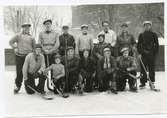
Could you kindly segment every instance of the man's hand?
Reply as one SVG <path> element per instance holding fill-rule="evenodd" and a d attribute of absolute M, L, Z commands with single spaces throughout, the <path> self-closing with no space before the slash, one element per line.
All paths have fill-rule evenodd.
<path fill-rule="evenodd" d="M 45 54 L 49 54 L 49 50 L 45 50 L 45 52 L 44 50 Z"/>
<path fill-rule="evenodd" d="M 139 54 L 138 57 L 141 58 L 141 54 Z"/>
<path fill-rule="evenodd" d="M 37 72 L 40 74 L 44 73 L 40 70 Z"/>
<path fill-rule="evenodd" d="M 102 59 L 102 56 L 99 54 L 97 54 L 98 59 Z"/>
<path fill-rule="evenodd" d="M 18 48 L 14 48 L 14 52 L 17 53 L 18 53 Z"/>
<path fill-rule="evenodd" d="M 95 71 L 92 75 L 92 77 L 95 77 L 96 73 Z"/>
<path fill-rule="evenodd" d="M 45 74 L 43 75 L 47 75 L 48 73 L 46 69 L 43 73 Z"/>
<path fill-rule="evenodd" d="M 131 71 L 131 68 L 128 68 L 125 70 L 130 71 Z"/>

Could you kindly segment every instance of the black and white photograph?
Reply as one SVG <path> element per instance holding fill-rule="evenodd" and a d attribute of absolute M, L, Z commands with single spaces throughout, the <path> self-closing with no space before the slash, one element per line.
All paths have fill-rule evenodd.
<path fill-rule="evenodd" d="M 4 66 L 4 83 L 5 103 L 5 117 L 15 118 L 62 117 L 95 116 L 125 115 L 162 114 L 166 112 L 166 90 L 165 67 L 165 15 L 164 10 L 165 6 L 165 2 L 147 3 L 113 3 L 97 4 L 92 4 L 51 5 L 9 5 L 3 6 L 3 30 L 5 41 L 3 41 L 4 53 L 4 63 L 0 63 Z"/>

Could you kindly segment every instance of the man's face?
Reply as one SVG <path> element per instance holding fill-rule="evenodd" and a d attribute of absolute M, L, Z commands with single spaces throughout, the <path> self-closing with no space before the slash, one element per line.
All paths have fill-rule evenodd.
<path fill-rule="evenodd" d="M 35 50 L 35 54 L 38 55 L 42 54 L 41 53 L 41 48 L 36 48 Z"/>
<path fill-rule="evenodd" d="M 129 51 L 128 50 L 123 52 L 123 55 L 126 59 L 129 55 Z"/>
<path fill-rule="evenodd" d="M 88 30 L 85 26 L 82 30 L 83 35 L 84 34 L 87 34 L 88 32 Z"/>
<path fill-rule="evenodd" d="M 59 64 L 61 62 L 60 59 L 61 58 L 56 58 L 55 61 L 56 64 Z"/>
<path fill-rule="evenodd" d="M 73 49 L 69 49 L 67 52 L 67 56 L 71 56 L 70 57 L 74 56 L 74 50 Z"/>
<path fill-rule="evenodd" d="M 52 24 L 50 22 L 46 22 L 45 25 L 45 27 L 46 31 L 50 31 L 51 29 Z"/>
<path fill-rule="evenodd" d="M 122 32 L 125 33 L 128 31 L 128 27 L 124 26 L 122 26 Z"/>
<path fill-rule="evenodd" d="M 151 25 L 149 24 L 145 24 L 144 27 L 145 31 L 149 31 L 151 29 Z"/>
<path fill-rule="evenodd" d="M 24 28 L 23 26 L 23 32 L 28 33 L 30 32 L 30 27 L 29 26 L 25 26 Z"/>
<path fill-rule="evenodd" d="M 101 36 L 99 37 L 98 38 L 99 42 L 103 42 L 104 40 L 105 39 Z"/>
<path fill-rule="evenodd" d="M 105 51 L 104 54 L 105 57 L 110 57 L 111 55 L 111 51 Z"/>
<path fill-rule="evenodd" d="M 105 22 L 103 24 L 103 29 L 104 31 L 108 31 L 109 27 L 109 24 Z"/>
<path fill-rule="evenodd" d="M 86 58 L 88 58 L 89 54 L 89 51 L 84 51 L 83 56 Z"/>
<path fill-rule="evenodd" d="M 67 27 L 66 29 L 64 29 L 62 30 L 64 34 L 68 34 L 69 30 Z"/>

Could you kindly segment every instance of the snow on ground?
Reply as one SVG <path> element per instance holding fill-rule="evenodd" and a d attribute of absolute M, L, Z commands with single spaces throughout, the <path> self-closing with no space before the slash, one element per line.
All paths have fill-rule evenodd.
<path fill-rule="evenodd" d="M 6 67 L 5 75 L 6 89 L 5 93 L 6 95 L 6 116 L 10 117 L 14 117 L 43 116 L 49 116 L 72 115 L 89 115 L 116 114 L 144 114 L 159 113 L 163 113 L 165 110 L 166 101 L 165 90 L 165 73 L 163 72 L 156 72 L 157 88 L 161 88 L 161 92 L 155 92 L 151 91 L 147 86 L 147 89 L 141 90 L 140 89 L 138 93 L 133 93 L 128 91 L 124 92 L 119 92 L 119 94 L 118 95 L 103 93 L 95 92 L 91 93 L 87 93 L 83 96 L 71 95 L 68 99 L 64 99 L 56 95 L 52 95 L 54 96 L 54 100 L 48 101 L 41 99 L 39 96 L 35 95 L 27 95 L 25 92 L 24 87 L 23 85 L 20 92 L 18 95 L 14 95 L 13 92 L 15 74 L 14 67 Z"/>

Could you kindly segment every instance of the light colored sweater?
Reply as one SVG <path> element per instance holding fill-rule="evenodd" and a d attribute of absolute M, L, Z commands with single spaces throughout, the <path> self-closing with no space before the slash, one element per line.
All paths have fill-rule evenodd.
<path fill-rule="evenodd" d="M 44 57 L 41 53 L 40 55 L 36 57 L 36 56 L 35 53 L 29 53 L 26 57 L 23 67 L 22 72 L 23 70 L 23 75 L 24 79 L 27 79 L 28 77 L 28 73 L 33 74 L 39 71 L 44 71 L 45 67 L 45 62 Z M 35 57 L 36 58 L 38 59 L 36 61 Z"/>
<path fill-rule="evenodd" d="M 28 54 L 28 53 L 32 52 L 34 47 L 35 47 L 35 40 L 30 34 L 26 34 L 20 33 L 21 34 L 17 34 L 9 41 L 9 45 L 13 48 L 17 48 L 18 50 L 16 53 L 16 55 L 22 56 L 23 54 L 23 56 Z"/>
<path fill-rule="evenodd" d="M 49 32 L 51 33 L 46 33 L 46 31 L 40 32 L 39 37 L 38 43 L 42 45 L 43 50 L 45 51 L 48 50 L 46 51 L 51 51 L 52 53 L 56 53 L 58 51 L 59 45 L 59 34 L 52 30 L 52 31 Z"/>
<path fill-rule="evenodd" d="M 84 51 L 82 50 L 87 49 L 92 50 L 93 46 L 93 38 L 90 34 L 84 35 L 82 34 L 78 37 L 77 44 L 78 51 Z"/>
<path fill-rule="evenodd" d="M 60 62 L 60 64 L 53 64 L 46 69 L 45 71 L 48 72 L 50 70 L 52 70 L 53 74 L 53 78 L 56 79 L 57 79 L 58 75 L 60 77 L 58 78 L 65 76 L 65 71 L 64 64 L 63 66 Z"/>
<path fill-rule="evenodd" d="M 103 31 L 102 31 L 98 34 L 105 34 L 105 38 L 104 42 L 107 43 L 111 44 L 111 45 L 113 48 L 116 44 L 117 37 L 115 32 L 114 31 L 110 29 L 109 31 L 108 29 L 108 33 L 106 33 Z"/>

